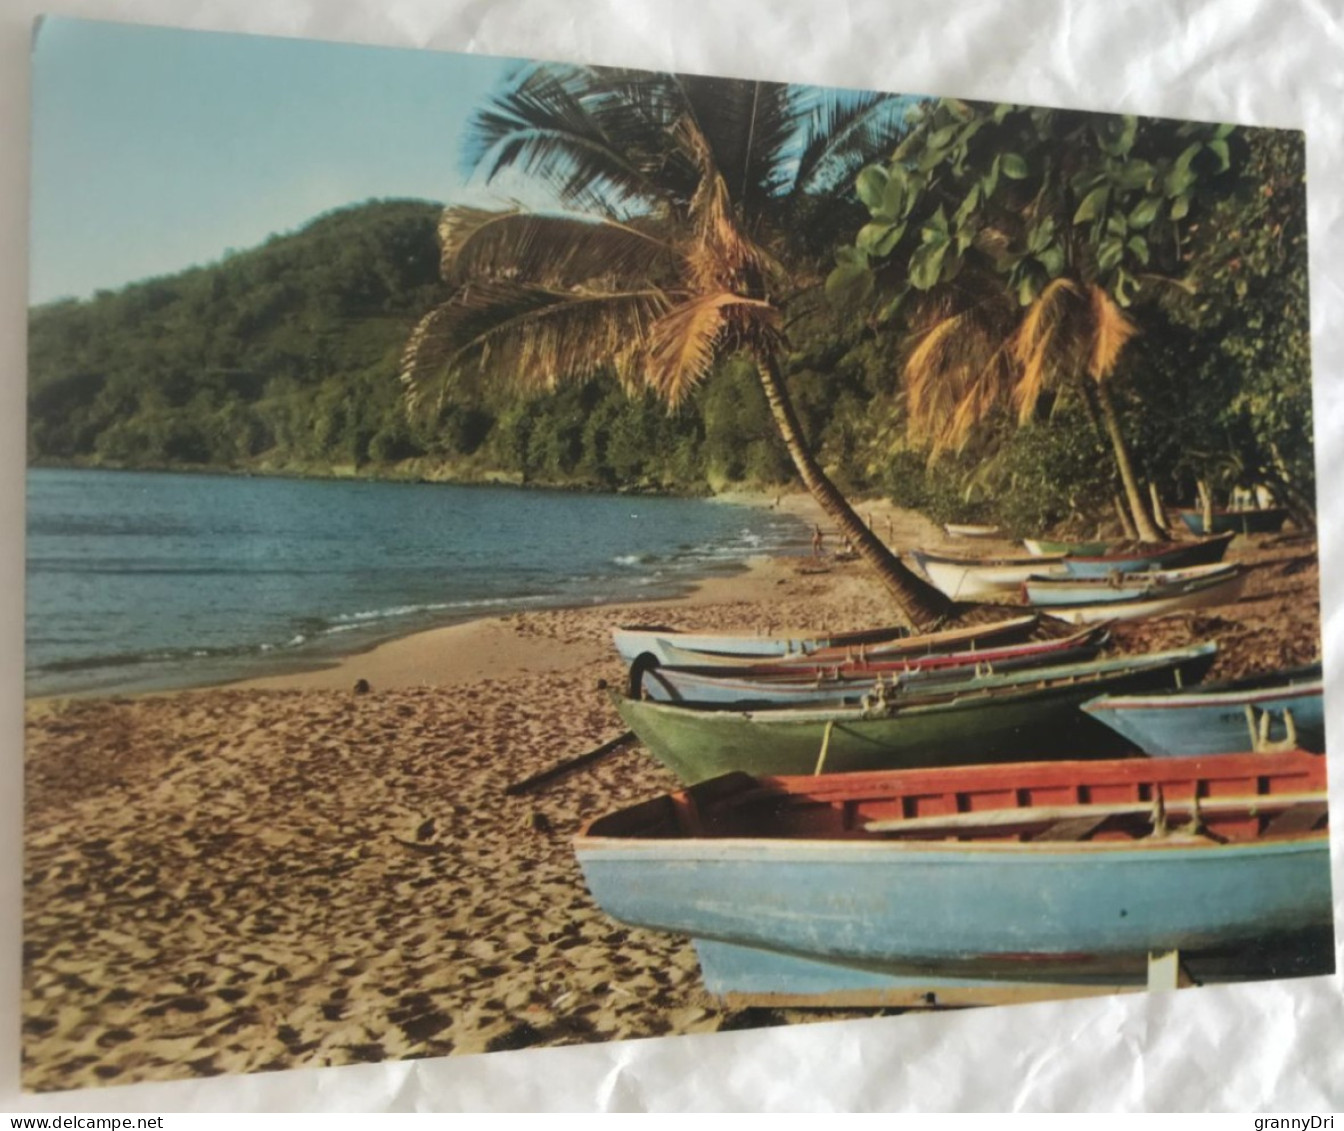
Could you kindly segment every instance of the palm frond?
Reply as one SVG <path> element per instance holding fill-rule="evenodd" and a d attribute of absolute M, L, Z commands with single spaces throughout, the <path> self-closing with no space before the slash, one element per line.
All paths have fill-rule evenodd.
<path fill-rule="evenodd" d="M 652 207 L 667 198 L 667 187 L 651 174 L 660 144 L 660 124 L 643 122 L 615 100 L 610 90 L 611 74 L 594 68 L 540 63 L 524 69 L 471 120 L 463 150 L 463 163 L 469 171 L 482 171 L 488 183 L 509 168 L 547 186 L 560 202 L 604 214 Z"/>
<path fill-rule="evenodd" d="M 1088 363 L 1088 374 L 1098 382 L 1106 380 L 1113 372 L 1125 346 L 1138 332 L 1138 327 L 1121 309 L 1108 292 L 1093 284 L 1090 295 L 1093 327 L 1091 348 Z"/>
<path fill-rule="evenodd" d="M 478 365 L 492 377 L 523 389 L 548 390 L 565 381 L 584 379 L 611 368 L 627 387 L 635 387 L 644 377 L 639 362 L 651 328 L 672 304 L 667 294 L 655 288 L 623 292 L 562 291 L 510 282 L 471 283 L 421 321 L 412 334 L 402 357 L 401 376 L 410 409 L 426 405 L 430 391 L 437 390 L 441 402 L 454 376 L 469 365 Z"/>
<path fill-rule="evenodd" d="M 967 281 L 961 292 L 950 292 L 925 304 L 918 317 L 924 328 L 904 364 L 901 377 L 907 394 L 908 432 L 913 440 L 931 442 L 931 462 L 947 450 L 962 447 L 977 426 L 1010 397 L 1016 370 L 1010 347 L 1015 312 L 1000 289 Z"/>
<path fill-rule="evenodd" d="M 844 92 L 814 88 L 810 95 L 800 98 L 807 115 L 802 144 L 788 190 L 808 195 L 834 192 L 840 185 L 849 186 L 860 168 L 878 156 L 886 157 L 908 130 L 907 114 L 916 101 L 910 97 L 872 92 Z"/>
<path fill-rule="evenodd" d="M 783 154 L 795 138 L 798 123 L 790 87 L 776 83 L 679 74 L 676 79 L 688 103 L 689 114 L 705 140 L 743 223 L 749 229 L 765 211 L 777 190 L 776 178 Z"/>
<path fill-rule="evenodd" d="M 675 127 L 674 136 L 679 146 L 690 158 L 700 172 L 699 186 L 690 203 L 690 218 L 694 226 L 694 239 L 685 252 L 693 289 L 708 293 L 720 290 L 747 292 L 759 290 L 763 277 L 781 270 L 766 251 L 748 237 L 736 219 L 730 190 L 719 170 L 710 143 L 693 120 L 684 117 Z"/>
<path fill-rule="evenodd" d="M 950 450 L 962 450 L 969 439 L 1003 402 L 1012 386 L 1014 372 L 1008 342 L 1004 340 L 990 350 L 982 363 L 976 368 L 968 371 L 969 378 L 962 387 L 960 395 L 951 412 L 934 434 L 930 455 L 930 463 L 935 462 L 943 452 Z"/>
<path fill-rule="evenodd" d="M 671 407 L 677 406 L 709 371 L 727 325 L 724 307 L 734 296 L 720 295 L 701 295 L 667 313 L 652 327 L 647 362 L 648 382 Z"/>
<path fill-rule="evenodd" d="M 450 283 L 461 284 L 471 279 L 515 279 L 557 289 L 585 284 L 597 279 L 612 280 L 631 286 L 665 278 L 679 267 L 679 256 L 672 244 L 651 234 L 646 224 L 512 211 L 492 211 L 463 207 L 446 208 L 438 227 L 443 278 Z"/>
<path fill-rule="evenodd" d="M 1069 277 L 1061 276 L 1048 283 L 1028 309 L 1011 343 L 1012 356 L 1020 368 L 1019 377 L 1013 389 L 1012 400 L 1021 424 L 1030 420 L 1043 393 L 1057 382 L 1059 373 L 1068 371 L 1068 358 L 1076 352 L 1079 340 L 1090 337 L 1079 305 L 1080 289 Z"/>

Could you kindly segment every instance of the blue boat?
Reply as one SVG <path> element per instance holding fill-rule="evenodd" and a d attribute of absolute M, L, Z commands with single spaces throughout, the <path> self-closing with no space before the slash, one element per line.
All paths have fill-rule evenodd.
<path fill-rule="evenodd" d="M 1195 568 L 1154 574 L 1120 574 L 1116 578 L 1141 577 L 1172 577 L 1176 580 L 1146 586 L 1140 585 L 1134 595 L 1123 595 L 1123 582 L 1113 587 L 1104 579 L 1077 579 L 1082 587 L 1093 587 L 1092 600 L 1048 605 L 1050 615 L 1077 625 L 1127 619 L 1158 617 L 1199 608 L 1230 604 L 1240 597 L 1248 578 L 1248 567 L 1237 564 L 1197 568 L 1216 571 L 1202 576 L 1180 576 L 1195 574 Z"/>
<path fill-rule="evenodd" d="M 994 984 L 1144 984 L 1151 954 L 1176 952 L 1183 967 L 1211 980 L 1261 976 L 1266 953 L 1293 954 L 1302 973 L 1330 970 L 1332 911 L 1324 756 L 1293 752 L 1195 759 L 1036 763 L 802 778 L 759 778 L 734 773 L 599 819 L 583 829 L 574 846 L 588 886 L 601 908 L 624 923 L 693 937 L 710 992 L 774 1004 L 908 1004 L 911 988 L 920 984 L 972 991 Z"/>
<path fill-rule="evenodd" d="M 1189 542 L 1172 542 L 1149 545 L 1133 544 L 1131 550 L 1095 556 L 1076 555 L 1063 558 L 1060 564 L 1067 574 L 1076 577 L 1106 577 L 1112 574 L 1176 569 L 1221 562 L 1235 533 L 1229 532 Z"/>
<path fill-rule="evenodd" d="M 1152 756 L 1169 757 L 1261 750 L 1282 746 L 1298 746 L 1315 751 L 1325 750 L 1323 683 L 1320 662 L 1305 666 L 1207 686 L 1191 691 L 1118 696 L 1104 695 L 1082 704 L 1083 709 Z"/>

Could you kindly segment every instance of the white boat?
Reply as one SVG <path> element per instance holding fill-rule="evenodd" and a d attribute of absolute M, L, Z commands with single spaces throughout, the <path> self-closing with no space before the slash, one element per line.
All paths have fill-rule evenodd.
<path fill-rule="evenodd" d="M 1065 555 L 986 558 L 973 558 L 914 549 L 910 554 L 922 574 L 937 588 L 953 601 L 1000 601 L 1006 598 L 1015 601 L 1019 599 L 1022 584 L 1031 576 L 1058 576 L 1066 572 L 1062 564 Z"/>
<path fill-rule="evenodd" d="M 693 634 L 655 627 L 613 629 L 613 638 L 620 655 L 628 664 L 647 654 L 662 664 L 686 667 L 739 667 L 745 664 L 800 664 L 874 661 L 953 651 L 1026 638 L 1040 621 L 1035 613 L 989 624 L 967 626 L 919 635 L 884 635 L 891 630 L 885 629 L 796 638 L 746 637 L 707 633 Z M 761 650 L 768 644 L 776 646 L 773 652 Z"/>
<path fill-rule="evenodd" d="M 949 523 L 944 525 L 944 530 L 952 538 L 993 538 L 1000 535 L 1000 526 L 993 525 L 958 524 Z"/>
<path fill-rule="evenodd" d="M 881 644 L 908 638 L 909 630 L 902 626 L 886 626 L 873 629 L 824 634 L 802 631 L 795 634 L 751 635 L 738 633 L 686 632 L 658 625 L 619 626 L 611 631 L 619 655 L 628 663 L 644 652 L 651 653 L 663 663 L 672 663 L 676 660 L 662 649 L 664 645 L 733 658 L 738 664 L 749 660 L 806 655 L 825 650 Z"/>

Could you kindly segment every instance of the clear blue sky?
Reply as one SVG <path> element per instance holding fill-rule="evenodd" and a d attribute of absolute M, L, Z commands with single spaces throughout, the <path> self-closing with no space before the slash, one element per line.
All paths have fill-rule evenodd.
<path fill-rule="evenodd" d="M 517 61 L 466 55 L 379 48 L 48 18 L 34 36 L 30 301 L 89 296 L 94 291 L 216 260 L 229 248 L 251 248 L 273 233 L 292 231 L 323 211 L 375 197 L 482 202 L 490 198 L 482 186 L 465 187 L 459 162 L 460 132 L 468 114 Z"/>

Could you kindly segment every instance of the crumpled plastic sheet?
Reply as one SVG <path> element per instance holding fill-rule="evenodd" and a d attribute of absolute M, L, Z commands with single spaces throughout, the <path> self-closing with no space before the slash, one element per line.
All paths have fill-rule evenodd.
<path fill-rule="evenodd" d="M 0 983 L 2 1107 L 12 1111 L 643 1111 L 647 1110 L 1184 1111 L 1325 1112 L 1344 1108 L 1344 990 L 1336 977 L 731 1033 L 26 1096 L 17 1083 L 22 643 L 22 521 L 28 49 L 31 21 L 39 13 L 383 45 L 568 60 L 1306 129 L 1308 135 L 1312 311 L 1329 732 L 1344 735 L 1344 620 L 1344 492 L 1338 490 L 1344 458 L 1344 150 L 1339 141 L 1344 101 L 1344 8 L 1327 0 L 1170 0 L 1160 5 L 1081 4 L 1068 0 L 728 0 L 195 0 L 7 0 L 0 10 L 0 429 L 0 518 L 5 528 L 0 593 L 3 800 L 7 807 L 0 881 L 6 978 Z M 1344 765 L 1332 758 L 1332 808 L 1344 813 Z M 1338 827 L 1333 848 L 1337 924 L 1344 883 Z"/>

